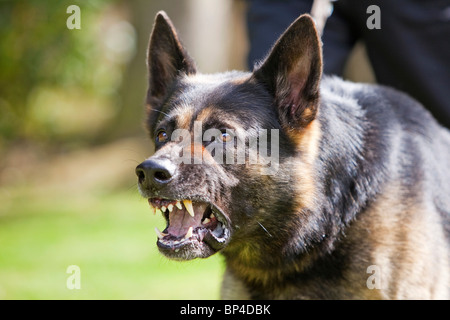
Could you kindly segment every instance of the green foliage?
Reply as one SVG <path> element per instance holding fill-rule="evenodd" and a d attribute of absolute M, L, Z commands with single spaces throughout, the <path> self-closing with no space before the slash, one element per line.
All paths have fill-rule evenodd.
<path fill-rule="evenodd" d="M 0 147 L 10 141 L 21 139 L 54 143 L 66 139 L 86 139 L 91 138 L 102 129 L 115 114 L 117 110 L 115 91 L 120 83 L 124 62 L 112 58 L 104 40 L 102 23 L 106 20 L 104 12 L 114 6 L 115 1 L 22 1 L 1 1 L 0 9 Z M 81 30 L 69 30 L 66 25 L 66 20 L 71 15 L 65 11 L 70 4 L 80 5 L 81 11 Z"/>

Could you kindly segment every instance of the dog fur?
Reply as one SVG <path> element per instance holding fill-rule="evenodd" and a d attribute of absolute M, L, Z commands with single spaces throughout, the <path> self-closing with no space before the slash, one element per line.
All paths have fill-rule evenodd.
<path fill-rule="evenodd" d="M 450 294 L 449 256 L 450 234 L 450 133 L 436 122 L 425 108 L 405 94 L 383 86 L 351 83 L 338 78 L 322 75 L 321 42 L 311 18 L 307 15 L 299 16 L 276 42 L 266 58 L 251 72 L 231 72 L 209 75 L 199 74 L 193 60 L 184 48 L 172 23 L 163 11 L 156 15 L 148 52 L 149 83 L 146 124 L 151 138 L 156 140 L 156 152 L 148 161 L 172 165 L 173 178 L 163 185 L 154 185 L 146 181 L 148 172 L 141 168 L 138 173 L 140 191 L 145 198 L 189 199 L 211 203 L 223 213 L 230 234 L 226 244 L 217 247 L 206 244 L 194 252 L 193 246 L 179 252 L 165 248 L 162 252 L 170 258 L 178 259 L 205 258 L 219 251 L 225 258 L 226 268 L 221 293 L 223 299 L 448 299 Z M 201 121 L 203 128 L 232 128 L 244 141 L 260 129 L 279 129 L 279 169 L 275 175 L 262 175 L 260 164 L 217 164 L 207 152 L 201 151 L 202 164 L 173 164 L 178 151 L 176 142 L 158 139 L 162 127 L 167 135 L 179 128 L 193 131 L 195 121 Z M 371 287 L 371 276 L 376 276 L 376 288 Z"/>

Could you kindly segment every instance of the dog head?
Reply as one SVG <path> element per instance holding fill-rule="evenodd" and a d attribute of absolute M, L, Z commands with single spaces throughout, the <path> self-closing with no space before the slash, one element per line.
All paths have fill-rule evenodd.
<path fill-rule="evenodd" d="M 271 249 L 285 243 L 283 233 L 293 233 L 284 223 L 294 215 L 297 221 L 299 211 L 306 212 L 312 197 L 313 179 L 308 172 L 314 147 L 314 126 L 319 100 L 319 85 L 322 67 L 320 41 L 311 18 L 306 15 L 299 17 L 278 40 L 264 61 L 251 72 L 231 72 L 209 75 L 199 74 L 194 62 L 181 43 L 173 24 L 164 12 L 159 12 L 156 17 L 148 48 L 149 87 L 147 95 L 147 128 L 156 148 L 155 154 L 136 167 L 139 190 L 149 202 L 151 210 L 162 213 L 167 223 L 166 229 L 158 232 L 157 245 L 162 253 L 173 259 L 190 259 L 209 256 L 221 250 L 242 251 L 271 244 Z M 306 221 L 300 229 L 309 228 Z"/>

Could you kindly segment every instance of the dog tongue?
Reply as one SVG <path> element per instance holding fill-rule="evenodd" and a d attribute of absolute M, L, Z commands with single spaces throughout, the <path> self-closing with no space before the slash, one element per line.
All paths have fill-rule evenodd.
<path fill-rule="evenodd" d="M 193 218 L 184 207 L 181 210 L 175 207 L 172 212 L 169 213 L 169 226 L 167 232 L 171 235 L 177 237 L 184 237 L 188 231 L 191 226 L 194 229 L 199 226 L 201 226 L 201 222 L 204 212 L 206 208 L 206 203 L 205 205 L 201 204 L 202 205 L 193 205 L 195 214 Z"/>

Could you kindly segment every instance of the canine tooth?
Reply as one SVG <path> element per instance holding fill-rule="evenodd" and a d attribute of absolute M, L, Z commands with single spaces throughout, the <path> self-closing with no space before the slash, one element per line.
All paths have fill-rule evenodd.
<path fill-rule="evenodd" d="M 186 239 L 190 238 L 193 234 L 193 227 L 191 226 L 188 230 L 184 238 Z"/>
<path fill-rule="evenodd" d="M 169 204 L 167 207 L 167 209 L 170 211 L 168 212 L 172 212 L 174 206 L 172 205 L 174 204 Z"/>
<path fill-rule="evenodd" d="M 180 202 L 181 201 L 177 201 L 176 203 L 176 207 L 181 210 L 182 210 L 182 206 Z"/>
<path fill-rule="evenodd" d="M 211 220 L 209 218 L 205 218 L 202 223 L 202 224 L 206 224 L 210 222 Z"/>
<path fill-rule="evenodd" d="M 155 226 L 155 231 L 159 239 L 161 239 L 165 236 L 168 235 L 163 233 L 156 227 Z"/>
<path fill-rule="evenodd" d="M 183 200 L 183 203 L 186 209 L 191 216 L 194 217 L 195 214 L 194 211 L 193 207 L 192 202 L 191 200 Z"/>
<path fill-rule="evenodd" d="M 155 215 L 156 213 L 156 209 L 149 201 L 149 207 L 152 214 Z"/>
<path fill-rule="evenodd" d="M 165 212 L 167 208 L 165 206 L 161 206 L 162 213 L 163 212 Z"/>
<path fill-rule="evenodd" d="M 213 213 L 211 213 L 210 216 L 211 220 L 212 219 L 215 217 Z"/>

